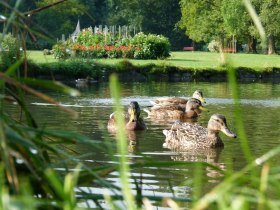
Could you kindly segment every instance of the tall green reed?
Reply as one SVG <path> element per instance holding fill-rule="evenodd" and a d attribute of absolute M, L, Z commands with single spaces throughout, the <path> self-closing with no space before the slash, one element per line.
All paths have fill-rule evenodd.
<path fill-rule="evenodd" d="M 243 121 L 243 115 L 240 100 L 238 84 L 236 76 L 236 71 L 231 65 L 229 60 L 223 59 L 223 61 L 228 72 L 228 79 L 232 92 L 234 102 L 236 127 L 240 141 L 241 147 L 248 163 L 243 169 L 237 172 L 231 172 L 227 173 L 224 181 L 219 184 L 202 197 L 194 204 L 192 209 L 198 210 L 205 209 L 245 209 L 243 210 L 252 209 L 257 209 L 261 210 L 266 209 L 280 209 L 280 203 L 276 200 L 280 192 L 280 185 L 278 184 L 279 167 L 270 161 L 278 156 L 279 158 L 280 150 L 280 146 L 272 149 L 260 157 L 259 158 L 255 158 L 250 149 Z M 252 18 L 260 34 L 263 45 L 266 45 L 266 35 L 259 18 L 252 4 L 249 0 L 243 0 L 244 4 Z M 222 58 L 226 57 L 222 54 Z"/>
<path fill-rule="evenodd" d="M 120 102 L 121 97 L 120 93 L 121 93 L 120 87 L 117 78 L 118 77 L 114 74 L 110 76 L 110 88 L 111 94 L 115 101 L 114 104 L 115 104 L 114 108 L 116 117 L 117 127 L 118 125 L 117 134 L 117 148 L 119 155 L 119 170 L 122 187 L 122 192 L 128 209 L 132 209 L 130 210 L 136 209 L 136 206 L 135 199 L 130 188 L 130 184 L 129 179 L 130 179 L 129 172 L 130 172 L 127 158 L 128 149 L 127 144 L 127 139 L 125 133 L 125 125 L 123 115 L 123 109 Z"/>
<path fill-rule="evenodd" d="M 250 209 L 255 208 L 260 209 L 279 209 L 280 205 L 277 199 L 280 194 L 279 174 L 280 168 L 272 163 L 268 164 L 269 161 L 280 153 L 280 147 L 276 147 L 259 158 L 255 159 L 249 147 L 242 119 L 242 111 L 240 107 L 238 86 L 234 69 L 228 64 L 228 77 L 235 103 L 236 127 L 240 138 L 243 151 L 248 163 L 243 169 L 237 172 L 227 172 L 223 181 L 203 196 L 200 190 L 202 177 L 201 167 L 208 166 L 218 171 L 217 167 L 204 163 L 178 162 L 157 162 L 152 160 L 137 162 L 129 166 L 127 158 L 127 141 L 124 130 L 124 122 L 121 115 L 123 110 L 120 101 L 120 87 L 114 74 L 111 78 L 110 83 L 111 94 L 115 101 L 115 111 L 120 128 L 117 133 L 117 149 L 119 157 L 118 167 L 121 183 L 121 190 L 105 179 L 109 173 L 116 170 L 115 166 L 88 167 L 81 162 L 82 155 L 74 156 L 66 146 L 73 143 L 86 144 L 98 150 L 103 149 L 103 145 L 99 142 L 78 134 L 66 131 L 51 130 L 47 128 L 40 128 L 33 117 L 24 99 L 26 93 L 34 95 L 50 103 L 58 105 L 53 99 L 35 90 L 29 86 L 47 88 L 76 96 L 78 92 L 57 82 L 36 80 L 19 77 L 19 67 L 22 61 L 18 61 L 5 72 L 0 74 L 1 79 L 0 83 L 2 96 L 10 95 L 15 99 L 25 115 L 25 119 L 15 119 L 5 111 L 4 96 L 0 100 L 1 105 L 0 112 L 0 133 L 1 143 L 0 147 L 2 170 L 0 179 L 1 199 L 0 205 L 2 209 L 9 209 L 16 205 L 20 206 L 24 209 L 79 209 L 79 202 L 92 199 L 101 210 L 102 208 L 98 201 L 106 200 L 109 208 L 120 210 L 121 206 L 116 205 L 115 200 L 123 200 L 128 209 L 137 209 L 135 196 L 130 187 L 130 169 L 153 166 L 158 168 L 185 165 L 193 166 L 197 165 L 195 175 L 193 200 L 188 198 L 182 199 L 174 197 L 165 200 L 160 196 L 146 196 L 147 198 L 140 197 L 145 207 L 151 207 L 151 201 L 163 201 L 171 208 L 176 209 L 191 201 L 194 209 Z M 81 191 L 77 196 L 76 190 L 80 185 L 87 184 L 93 181 L 98 187 L 105 188 L 114 193 L 110 196 L 101 194 L 93 195 Z M 55 169 L 62 165 L 66 168 L 62 174 Z M 68 167 L 69 164 L 78 166 L 73 173 Z M 60 160 L 55 163 L 51 160 L 50 155 L 58 157 Z M 15 17 L 11 16 L 10 24 L 16 23 Z M 4 203 L 4 198 L 9 198 L 10 203 Z M 57 106 L 62 110 L 66 107 Z M 18 165 L 19 160 L 24 163 Z M 250 172 L 254 176 L 247 176 Z M 22 189 L 31 189 L 26 192 Z"/>

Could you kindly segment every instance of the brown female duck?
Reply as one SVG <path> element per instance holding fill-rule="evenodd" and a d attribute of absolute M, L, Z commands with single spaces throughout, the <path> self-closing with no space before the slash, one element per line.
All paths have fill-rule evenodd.
<path fill-rule="evenodd" d="M 150 110 L 146 109 L 143 110 L 148 113 L 148 117 L 150 118 L 157 119 L 175 119 L 179 120 L 190 119 L 198 117 L 199 110 L 205 110 L 205 109 L 202 105 L 200 100 L 194 98 L 190 98 L 185 105 L 185 111 L 183 111 L 179 108 L 177 107 L 180 105 L 168 105 L 156 107 L 152 107 Z"/>
<path fill-rule="evenodd" d="M 128 112 L 124 114 L 125 124 L 125 129 L 129 131 L 138 130 L 145 130 L 146 128 L 146 126 L 143 120 L 140 116 L 141 109 L 138 103 L 139 102 L 133 101 L 129 104 L 128 111 Z M 117 130 L 117 126 L 115 118 L 114 113 L 112 113 L 108 121 L 107 128 L 110 132 L 114 132 Z"/>
<path fill-rule="evenodd" d="M 180 109 L 184 111 L 187 103 L 188 99 L 186 99 L 178 97 L 173 97 L 169 98 L 160 98 L 154 101 L 151 101 L 154 107 L 167 106 L 171 105 L 175 105 Z M 197 99 L 201 101 L 201 103 L 206 103 L 205 98 L 204 100 L 202 91 L 198 90 L 197 90 L 193 93 L 192 98 L 193 98 Z"/>
<path fill-rule="evenodd" d="M 218 135 L 220 131 L 232 138 L 236 138 L 236 135 L 231 131 L 229 129 L 226 122 L 226 118 L 222 115 L 218 114 L 213 114 L 209 120 L 207 128 L 205 128 L 197 124 L 183 123 L 178 121 L 173 124 L 170 130 L 164 130 L 163 132 L 166 137 L 165 142 L 163 146 L 170 149 L 182 148 L 187 149 L 197 149 L 214 148 L 223 147 L 224 145 L 221 139 Z"/>

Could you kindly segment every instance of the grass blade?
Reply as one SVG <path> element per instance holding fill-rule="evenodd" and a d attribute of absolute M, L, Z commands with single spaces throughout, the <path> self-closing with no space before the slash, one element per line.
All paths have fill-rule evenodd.
<path fill-rule="evenodd" d="M 125 125 L 124 120 L 122 114 L 123 110 L 120 101 L 121 96 L 120 95 L 120 89 L 119 84 L 117 78 L 117 76 L 113 74 L 110 78 L 110 88 L 111 94 L 115 101 L 115 105 L 114 110 L 116 114 L 115 114 L 118 127 L 117 132 L 117 149 L 120 156 L 119 157 L 119 170 L 122 187 L 122 189 L 123 195 L 127 205 L 127 209 L 128 209 L 132 210 L 137 208 L 136 207 L 135 199 L 131 191 L 129 184 L 129 177 L 130 179 L 129 172 L 130 170 L 128 165 L 126 156 L 127 154 L 127 141 L 124 128 L 125 128 Z"/>

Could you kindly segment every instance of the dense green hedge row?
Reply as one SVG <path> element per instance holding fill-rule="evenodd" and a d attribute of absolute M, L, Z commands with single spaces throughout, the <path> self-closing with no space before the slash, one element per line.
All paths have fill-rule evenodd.
<path fill-rule="evenodd" d="M 120 76 L 120 80 L 133 81 L 200 81 L 227 81 L 227 70 L 222 67 L 219 69 L 200 69 L 184 68 L 172 66 L 151 64 L 140 66 L 134 66 L 131 62 L 124 60 L 114 65 L 105 64 L 94 61 L 80 60 L 70 60 L 47 64 L 36 64 L 29 61 L 29 75 L 35 77 L 41 77 L 54 78 L 58 80 L 69 80 L 73 81 L 78 78 L 82 78 L 91 77 L 98 81 L 108 81 L 109 75 L 112 73 L 118 73 Z M 276 80 L 280 80 L 280 68 L 268 68 L 261 72 L 248 68 L 237 68 L 237 78 L 242 81 L 255 81 Z"/>

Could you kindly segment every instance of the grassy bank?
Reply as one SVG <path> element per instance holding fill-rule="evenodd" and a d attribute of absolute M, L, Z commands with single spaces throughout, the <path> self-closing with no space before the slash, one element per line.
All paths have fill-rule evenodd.
<path fill-rule="evenodd" d="M 186 81 L 227 81 L 227 68 L 223 64 L 221 55 L 217 53 L 201 52 L 172 52 L 171 57 L 165 60 L 135 60 L 113 59 L 90 59 L 85 60 L 77 59 L 70 59 L 65 61 L 61 61 L 54 59 L 53 55 L 45 55 L 40 51 L 28 51 L 28 57 L 30 61 L 29 70 L 31 76 L 38 77 L 56 78 L 58 80 L 69 80 L 73 81 L 75 79 L 89 76 L 99 81 L 108 81 L 109 75 L 113 73 L 123 74 L 119 77 L 124 81 Z M 237 79 L 241 81 L 275 80 L 280 81 L 280 55 L 274 55 L 270 56 L 257 54 L 224 54 L 224 59 L 231 62 L 231 66 L 237 68 Z"/>
<path fill-rule="evenodd" d="M 128 60 L 134 65 L 145 65 L 150 64 L 174 66 L 185 68 L 205 69 L 210 68 L 208 69 L 219 68 L 221 65 L 221 58 L 220 54 L 216 53 L 204 52 L 172 52 L 171 57 L 165 60 Z M 225 54 L 227 58 L 232 61 L 234 67 L 244 67 L 251 68 L 257 70 L 262 70 L 266 68 L 270 68 L 275 67 L 280 68 L 280 55 L 250 54 L 239 53 L 235 54 Z M 47 63 L 58 62 L 58 60 L 54 59 L 53 55 L 43 55 L 42 51 L 28 51 L 28 57 L 32 60 L 37 63 Z M 112 65 L 119 63 L 121 59 L 95 59 L 95 61 L 100 63 Z"/>

